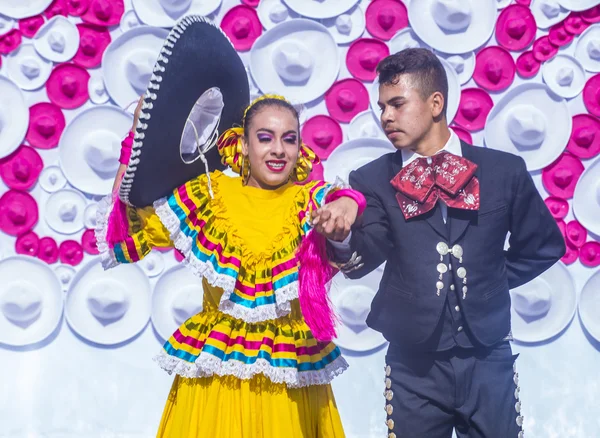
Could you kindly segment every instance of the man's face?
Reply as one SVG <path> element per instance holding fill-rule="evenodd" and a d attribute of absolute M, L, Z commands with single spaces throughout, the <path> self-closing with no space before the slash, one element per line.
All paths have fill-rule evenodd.
<path fill-rule="evenodd" d="M 379 97 L 378 104 L 381 111 L 380 120 L 387 137 L 397 149 L 414 148 L 430 129 L 433 124 L 433 112 L 432 97 L 425 99 L 421 96 L 410 74 L 398 75 L 394 83 L 379 85 Z"/>

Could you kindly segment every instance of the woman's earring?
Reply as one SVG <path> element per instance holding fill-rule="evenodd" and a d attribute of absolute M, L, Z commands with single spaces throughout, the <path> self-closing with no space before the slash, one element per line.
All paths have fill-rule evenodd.
<path fill-rule="evenodd" d="M 243 185 L 247 185 L 249 179 L 250 171 L 250 166 L 249 159 L 247 163 L 246 162 L 246 157 L 242 155 L 242 162 L 240 172 L 241 177 L 242 175 L 242 179 Z"/>

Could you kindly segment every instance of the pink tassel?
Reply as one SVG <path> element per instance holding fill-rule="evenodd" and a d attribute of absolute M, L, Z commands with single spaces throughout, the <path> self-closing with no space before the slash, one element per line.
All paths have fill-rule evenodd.
<path fill-rule="evenodd" d="M 111 249 L 116 243 L 125 241 L 128 236 L 129 226 L 127 216 L 127 207 L 120 199 L 116 190 L 113 194 L 114 204 L 108 219 L 106 240 Z"/>
<path fill-rule="evenodd" d="M 337 272 L 328 262 L 325 238 L 313 230 L 301 243 L 297 251 L 297 257 L 300 263 L 299 276 L 299 300 L 303 316 L 317 341 L 324 342 L 330 341 L 336 337 L 335 325 L 336 319 L 331 307 L 326 286 Z"/>

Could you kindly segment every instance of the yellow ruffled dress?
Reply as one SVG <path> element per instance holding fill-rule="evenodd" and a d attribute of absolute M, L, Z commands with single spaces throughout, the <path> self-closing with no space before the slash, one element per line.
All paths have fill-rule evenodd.
<path fill-rule="evenodd" d="M 213 197 L 209 195 L 207 175 L 203 175 L 178 188 L 169 196 L 155 202 L 154 208 L 138 209 L 128 208 L 130 237 L 110 249 L 103 239 L 106 221 L 99 223 L 98 244 L 106 269 L 121 263 L 131 263 L 141 259 L 155 247 L 176 247 L 185 257 L 183 262 L 202 279 L 204 288 L 203 311 L 184 322 L 165 344 L 156 360 L 167 372 L 176 374 L 164 411 L 157 436 L 176 438 L 196 437 L 289 438 L 336 438 L 345 436 L 330 385 L 331 380 L 348 367 L 335 344 L 317 342 L 303 319 L 298 301 L 298 262 L 294 253 L 302 238 L 310 229 L 310 212 L 321 205 L 327 193 L 336 187 L 323 182 L 312 182 L 302 186 L 290 183 L 276 190 L 266 190 L 242 185 L 242 179 L 216 171 L 211 174 Z M 107 214 L 112 207 L 108 199 L 102 209 Z"/>

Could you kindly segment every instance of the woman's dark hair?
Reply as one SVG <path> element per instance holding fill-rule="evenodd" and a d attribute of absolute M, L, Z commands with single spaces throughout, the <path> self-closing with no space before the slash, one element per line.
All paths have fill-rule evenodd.
<path fill-rule="evenodd" d="M 440 92 L 444 98 L 444 105 L 443 114 L 445 115 L 447 106 L 448 92 L 448 80 L 443 66 L 440 61 L 434 53 L 427 49 L 421 48 L 409 48 L 388 56 L 381 61 L 377 67 L 377 72 L 379 76 L 379 85 L 385 85 L 396 84 L 401 75 L 410 75 L 411 80 L 423 99 L 428 99 L 434 92 Z"/>
<path fill-rule="evenodd" d="M 248 134 L 248 130 L 254 116 L 258 113 L 263 109 L 267 107 L 273 107 L 273 106 L 289 110 L 294 116 L 298 122 L 298 129 L 299 127 L 299 116 L 298 112 L 294 106 L 287 102 L 287 101 L 275 98 L 266 98 L 258 101 L 248 109 L 245 116 L 243 122 L 244 130 L 244 134 L 247 138 Z"/>

